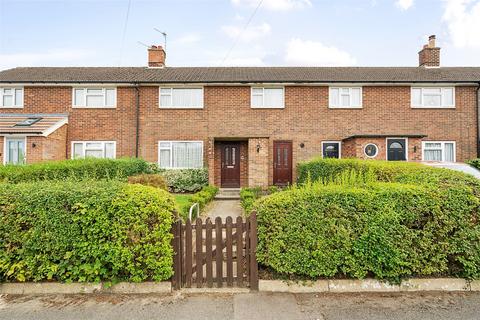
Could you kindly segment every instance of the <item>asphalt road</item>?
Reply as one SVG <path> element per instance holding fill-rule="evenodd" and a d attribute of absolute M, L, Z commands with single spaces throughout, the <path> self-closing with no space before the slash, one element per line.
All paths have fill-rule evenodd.
<path fill-rule="evenodd" d="M 339 319 L 364 320 L 389 319 L 456 320 L 480 319 L 480 293 L 437 293 L 385 294 L 293 294 L 250 293 L 246 294 L 132 295 L 73 295 L 31 296 L 0 296 L 0 319 L 14 320 L 19 319 L 51 320 L 68 319 L 113 319 L 117 320 L 156 319 L 178 319 L 200 320 L 205 319 L 264 320 L 273 319 L 277 320 L 286 319 L 292 320 L 299 319 Z"/>

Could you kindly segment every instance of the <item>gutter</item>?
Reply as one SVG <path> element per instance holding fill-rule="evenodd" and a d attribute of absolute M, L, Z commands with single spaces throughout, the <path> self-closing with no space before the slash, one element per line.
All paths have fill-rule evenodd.
<path fill-rule="evenodd" d="M 135 87 L 136 97 L 136 110 L 135 119 L 136 123 L 135 128 L 136 132 L 135 133 L 135 157 L 138 158 L 139 156 L 139 140 L 140 112 L 140 94 L 139 85 L 138 83 L 134 83 Z"/>

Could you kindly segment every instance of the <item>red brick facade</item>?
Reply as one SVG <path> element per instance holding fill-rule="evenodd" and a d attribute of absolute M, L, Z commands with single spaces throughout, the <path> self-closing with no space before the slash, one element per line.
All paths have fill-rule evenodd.
<path fill-rule="evenodd" d="M 285 109 L 252 109 L 250 105 L 250 86 L 204 86 L 204 109 L 159 109 L 159 85 L 140 86 L 139 143 L 139 156 L 151 162 L 158 162 L 158 140 L 200 140 L 204 142 L 204 164 L 210 168 L 210 182 L 219 185 L 219 158 L 217 142 L 224 140 L 242 140 L 241 186 L 273 184 L 273 141 L 278 140 L 292 140 L 293 165 L 293 180 L 297 163 L 321 154 L 321 141 L 341 141 L 348 137 L 356 135 L 378 135 L 382 137 L 346 140 L 342 145 L 342 157 L 364 157 L 363 148 L 366 143 L 375 143 L 379 148 L 377 159 L 386 159 L 386 136 L 401 137 L 414 134 L 425 135 L 423 140 L 456 141 L 456 161 L 463 161 L 476 157 L 477 122 L 475 86 L 457 86 L 455 90 L 455 109 L 413 109 L 410 103 L 410 86 L 379 86 L 363 85 L 363 109 L 332 109 L 328 107 L 328 86 L 285 86 Z M 2 113 L 69 113 L 69 124 L 58 130 L 42 142 L 40 137 L 27 139 L 27 162 L 71 157 L 71 142 L 94 140 L 116 141 L 117 157 L 135 157 L 136 139 L 136 89 L 131 86 L 117 86 L 117 107 L 110 109 L 72 108 L 72 87 L 62 86 L 38 87 L 24 86 L 24 109 L 0 109 Z M 420 161 L 422 154 L 421 138 L 408 138 L 408 161 Z M 32 148 L 31 143 L 35 140 L 38 148 Z M 52 143 L 64 139 L 65 143 Z M 0 138 L 0 146 L 4 143 Z"/>

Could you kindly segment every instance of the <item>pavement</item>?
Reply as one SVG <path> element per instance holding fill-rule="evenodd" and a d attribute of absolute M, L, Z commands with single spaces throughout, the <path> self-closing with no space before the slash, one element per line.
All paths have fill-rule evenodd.
<path fill-rule="evenodd" d="M 117 294 L 89 295 L 16 296 L 6 295 L 0 297 L 0 320 L 51 320 L 78 319 L 101 320 L 174 319 L 215 320 L 219 319 L 250 320 L 316 319 L 323 320 L 365 320 L 390 319 L 395 320 L 412 319 L 433 320 L 480 319 L 480 292 L 458 293 L 403 293 L 309 294 L 269 293 L 211 294 L 207 293 L 197 294 L 141 295 L 121 295 Z"/>
<path fill-rule="evenodd" d="M 240 204 L 240 200 L 214 200 L 210 205 L 206 212 L 205 211 L 204 217 L 209 217 L 213 222 L 216 217 L 221 217 L 224 222 L 227 216 L 232 216 L 234 222 L 237 216 L 242 216 L 243 210 Z"/>
<path fill-rule="evenodd" d="M 477 178 L 480 179 L 480 171 L 477 169 L 465 163 L 424 163 L 428 165 L 436 167 L 445 168 L 449 169 L 466 173 L 472 175 Z"/>

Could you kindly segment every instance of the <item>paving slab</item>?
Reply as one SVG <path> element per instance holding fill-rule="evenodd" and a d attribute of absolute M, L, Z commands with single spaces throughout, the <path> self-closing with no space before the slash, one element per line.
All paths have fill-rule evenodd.
<path fill-rule="evenodd" d="M 211 204 L 209 208 L 206 212 L 204 216 L 206 218 L 210 218 L 213 222 L 216 217 L 221 217 L 224 222 L 227 216 L 231 216 L 235 222 L 236 217 L 242 216 L 243 210 L 240 204 L 240 200 L 214 200 Z"/>
<path fill-rule="evenodd" d="M 294 295 L 290 294 L 282 294 L 278 293 L 274 294 L 270 293 L 252 293 L 248 294 L 241 294 L 235 295 L 233 302 L 234 316 L 234 320 L 249 320 L 253 319 L 272 320 L 288 320 L 305 319 L 305 315 L 303 314 L 298 306 Z"/>

